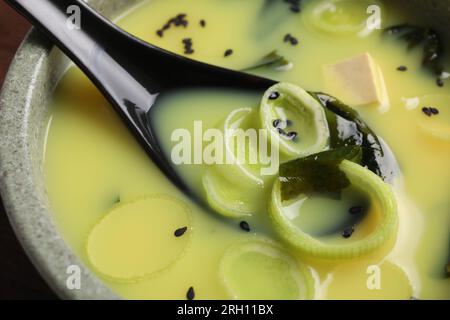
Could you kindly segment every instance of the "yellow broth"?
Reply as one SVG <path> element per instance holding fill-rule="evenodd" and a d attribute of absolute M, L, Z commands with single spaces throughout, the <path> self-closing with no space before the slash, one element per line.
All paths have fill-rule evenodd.
<path fill-rule="evenodd" d="M 71 67 L 58 85 L 52 105 L 45 150 L 45 169 L 47 190 L 56 223 L 64 238 L 77 255 L 115 292 L 124 298 L 143 299 L 184 299 L 189 286 L 195 287 L 195 299 L 226 299 L 234 297 L 225 286 L 219 270 L 221 258 L 229 247 L 242 241 L 264 238 L 276 242 L 305 264 L 315 277 L 315 299 L 408 299 L 413 296 L 422 299 L 450 299 L 450 280 L 445 274 L 445 267 L 449 261 L 450 189 L 450 144 L 448 134 L 450 123 L 450 96 L 448 84 L 442 88 L 437 86 L 435 78 L 421 66 L 421 49 L 407 51 L 405 43 L 382 35 L 382 30 L 376 30 L 363 37 L 354 32 L 332 33 L 314 28 L 309 8 L 316 0 L 307 1 L 301 14 L 292 14 L 284 4 L 272 8 L 271 14 L 260 15 L 263 1 L 217 0 L 151 0 L 122 17 L 117 23 L 127 31 L 146 41 L 180 54 L 184 52 L 182 38 L 192 38 L 194 52 L 191 58 L 238 70 L 247 68 L 275 49 L 293 64 L 290 70 L 259 69 L 257 73 L 277 80 L 294 83 L 308 90 L 325 92 L 329 89 L 322 71 L 323 67 L 368 51 L 379 66 L 386 82 L 390 103 L 388 110 L 367 106 L 355 107 L 369 125 L 392 148 L 402 173 L 393 183 L 399 209 L 399 231 L 396 238 L 382 249 L 362 258 L 346 261 L 318 261 L 301 255 L 278 239 L 273 232 L 265 213 L 268 193 L 259 193 L 258 215 L 247 219 L 252 231 L 247 233 L 239 227 L 239 220 L 229 220 L 199 208 L 170 183 L 146 155 L 106 101 L 78 68 Z M 158 131 L 167 152 L 171 148 L 170 133 L 177 128 L 192 130 L 194 121 L 201 120 L 205 129 L 214 127 L 233 110 L 246 107 L 256 108 L 261 98 L 259 94 L 201 89 L 176 92 L 161 98 L 158 104 Z M 382 28 L 414 19 L 386 2 L 382 8 Z M 177 170 L 198 192 L 202 193 L 200 178 L 205 166 L 180 166 Z M 244 259 L 237 274 L 242 276 L 268 279 L 264 297 L 272 297 L 270 284 L 277 283 L 270 272 L 248 272 L 252 265 Z M 156 33 L 169 19 L 180 13 L 187 13 L 188 27 L 169 28 L 161 39 Z M 368 283 L 375 264 L 381 272 L 381 288 L 373 289 Z M 368 13 L 349 0 L 352 19 L 364 21 Z M 426 106 L 437 107 L 440 112 L 438 116 L 428 117 L 420 110 Z M 282 40 L 288 32 L 299 40 L 295 46 Z M 175 228 L 188 227 L 184 236 L 174 237 Z M 293 297 L 277 287 L 273 297 Z M 344 16 L 325 18 L 336 23 L 349 18 Z M 408 72 L 398 72 L 398 66 L 408 66 Z M 232 55 L 224 56 L 226 49 L 233 49 Z M 313 208 L 330 207 L 328 203 Z M 206 23 L 203 28 L 200 23 L 203 18 Z M 156 233 L 154 225 L 161 226 Z"/>

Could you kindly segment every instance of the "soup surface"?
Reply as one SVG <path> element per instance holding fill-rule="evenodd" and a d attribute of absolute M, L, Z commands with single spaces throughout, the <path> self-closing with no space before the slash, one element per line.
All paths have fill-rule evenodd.
<path fill-rule="evenodd" d="M 235 173 L 233 165 L 224 169 L 225 177 L 210 174 L 211 166 L 203 163 L 177 165 L 176 169 L 195 192 L 205 199 L 215 190 L 213 201 L 231 217 L 200 207 L 180 192 L 155 166 L 125 127 L 108 103 L 78 68 L 72 66 L 61 80 L 54 97 L 44 153 L 47 189 L 56 222 L 66 241 L 82 260 L 115 292 L 124 298 L 141 299 L 330 299 L 450 299 L 449 257 L 450 195 L 450 102 L 449 83 L 437 84 L 435 75 L 422 65 L 423 51 L 421 45 L 407 51 L 407 43 L 382 32 L 388 27 L 416 20 L 387 2 L 342 0 L 313 0 L 301 2 L 301 12 L 296 12 L 296 5 L 285 1 L 195 0 L 153 0 L 145 2 L 122 17 L 118 22 L 122 28 L 144 40 L 171 51 L 205 62 L 238 70 L 244 70 L 301 87 L 309 91 L 329 93 L 341 98 L 359 113 L 364 121 L 392 151 L 399 169 L 390 183 L 398 209 L 398 227 L 395 235 L 380 247 L 366 254 L 350 258 L 327 259 L 309 254 L 288 243 L 274 227 L 267 208 L 276 174 L 265 177 L 261 188 L 246 185 L 247 179 Z M 255 127 L 263 93 L 200 88 L 173 92 L 160 96 L 151 113 L 157 136 L 169 160 L 177 143 L 172 134 L 181 128 L 196 140 L 196 124 L 201 124 L 200 143 L 192 148 L 203 150 L 206 144 L 201 134 L 209 129 L 221 127 L 231 115 L 249 120 L 245 128 Z M 364 239 L 376 231 L 382 213 L 368 190 L 353 184 L 343 190 L 340 200 L 321 195 L 301 196 L 283 204 L 281 209 L 295 228 L 324 243 L 337 247 Z M 376 89 L 385 88 L 378 105 L 357 105 L 346 99 L 349 92 L 325 70 L 330 67 L 366 53 L 370 56 L 380 77 L 375 85 Z M 372 4 L 381 15 L 381 29 L 369 28 L 366 22 L 372 15 L 368 9 Z M 311 124 L 300 122 L 292 125 L 293 141 L 304 141 L 302 128 Z M 287 162 L 295 157 L 282 155 L 280 162 Z M 285 108 L 288 118 L 296 117 L 292 110 Z M 352 208 L 360 215 L 348 215 L 347 208 Z"/>

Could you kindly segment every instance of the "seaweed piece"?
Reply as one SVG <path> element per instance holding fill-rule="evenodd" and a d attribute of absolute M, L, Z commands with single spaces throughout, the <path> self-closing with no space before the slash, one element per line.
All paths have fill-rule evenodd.
<path fill-rule="evenodd" d="M 396 171 L 394 163 L 395 161 L 393 155 L 386 153 L 383 144 L 372 130 L 359 115 L 357 111 L 351 108 L 332 96 L 324 93 L 310 93 L 325 109 L 330 132 L 330 147 L 334 149 L 349 146 L 361 146 L 363 154 L 361 164 L 379 176 L 385 181 L 391 181 Z"/>
<path fill-rule="evenodd" d="M 411 50 L 422 44 L 423 46 L 423 56 L 422 65 L 431 72 L 438 77 L 438 84 L 440 80 L 443 86 L 443 82 L 445 73 L 442 63 L 442 57 L 445 51 L 440 35 L 434 30 L 430 28 L 423 27 L 406 24 L 399 24 L 386 29 L 384 33 L 391 35 L 398 35 L 400 39 L 408 43 L 408 49 Z"/>
<path fill-rule="evenodd" d="M 439 35 L 434 30 L 428 30 L 425 36 L 424 43 L 424 55 L 423 59 L 422 64 L 437 75 L 441 76 L 444 70 L 441 64 L 441 56 L 443 55 L 444 51 Z"/>
<path fill-rule="evenodd" d="M 392 26 L 388 28 L 384 31 L 385 33 L 391 35 L 395 35 L 413 30 L 417 29 L 416 28 L 416 27 L 411 25 L 407 23 L 403 24 L 401 24 Z"/>
<path fill-rule="evenodd" d="M 253 71 L 260 68 L 267 67 L 265 68 L 279 69 L 291 65 L 291 62 L 288 60 L 283 56 L 279 55 L 277 51 L 275 50 L 266 55 L 253 65 L 249 67 L 242 69 L 241 71 L 247 72 L 249 71 Z"/>
<path fill-rule="evenodd" d="M 401 36 L 400 37 L 400 38 L 408 43 L 408 50 L 411 50 L 415 48 L 420 45 L 424 41 L 426 37 L 426 32 L 425 34 L 424 30 L 418 29 L 420 30 L 412 30 L 407 32 Z"/>
<path fill-rule="evenodd" d="M 282 201 L 293 199 L 300 194 L 309 194 L 316 193 L 325 194 L 333 198 L 341 198 L 341 191 L 351 184 L 346 175 L 339 168 L 340 163 L 345 159 L 356 163 L 360 163 L 362 159 L 362 148 L 359 146 L 349 146 L 327 151 L 306 157 L 294 160 L 280 165 L 279 175 L 281 196 Z"/>

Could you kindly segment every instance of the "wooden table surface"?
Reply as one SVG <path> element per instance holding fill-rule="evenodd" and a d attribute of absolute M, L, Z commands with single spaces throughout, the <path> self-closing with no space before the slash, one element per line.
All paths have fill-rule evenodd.
<path fill-rule="evenodd" d="M 49 288 L 38 273 L 24 252 L 15 235 L 10 225 L 0 200 L 0 299 L 56 299 L 55 295 Z M 1 87 L 9 65 L 14 54 L 23 38 L 30 27 L 28 23 L 6 5 L 4 1 L 0 1 L 0 87 Z"/>

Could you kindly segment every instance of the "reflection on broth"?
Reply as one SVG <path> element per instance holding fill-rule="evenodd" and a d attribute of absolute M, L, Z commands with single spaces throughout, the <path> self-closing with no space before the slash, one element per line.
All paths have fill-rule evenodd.
<path fill-rule="evenodd" d="M 220 150 L 234 158 L 240 149 L 246 155 L 258 152 L 262 141 L 267 143 L 269 156 L 279 154 L 276 170 L 263 175 L 261 163 L 217 164 L 194 163 L 174 165 L 178 173 L 212 209 L 201 208 L 181 193 L 152 163 L 105 100 L 78 68 L 71 67 L 55 92 L 45 154 L 46 183 L 56 222 L 64 237 L 78 255 L 107 285 L 124 298 L 149 299 L 383 299 L 450 299 L 449 257 L 450 191 L 450 95 L 441 50 L 439 59 L 422 63 L 436 38 L 428 33 L 414 49 L 406 50 L 401 33 L 419 30 L 385 29 L 408 22 L 414 25 L 414 18 L 386 2 L 341 0 L 309 0 L 297 5 L 283 1 L 151 0 L 129 13 L 118 22 L 120 26 L 146 41 L 191 58 L 238 70 L 245 70 L 283 82 L 265 92 L 245 92 L 207 88 L 186 89 L 161 95 L 149 115 L 164 153 L 170 160 L 174 145 L 173 132 L 182 129 L 192 137 L 196 136 L 195 122 L 201 121 L 202 130 L 214 129 L 221 134 L 227 128 L 264 130 L 254 146 L 231 146 L 225 134 Z M 375 4 L 382 15 L 381 29 L 369 28 L 367 7 Z M 346 109 L 337 110 L 310 92 L 324 92 L 339 98 Z M 214 141 L 200 136 L 200 142 L 190 144 L 192 159 Z"/>

